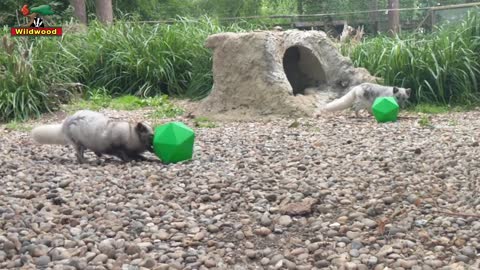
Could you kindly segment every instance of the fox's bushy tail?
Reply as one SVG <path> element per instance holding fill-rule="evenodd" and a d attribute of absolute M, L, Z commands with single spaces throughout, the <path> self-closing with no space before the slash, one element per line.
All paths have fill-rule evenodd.
<path fill-rule="evenodd" d="M 340 98 L 333 101 L 325 105 L 322 109 L 324 111 L 330 112 L 343 110 L 348 108 L 352 106 L 355 100 L 356 95 L 355 90 L 355 88 L 351 90 L 346 94 Z"/>
<path fill-rule="evenodd" d="M 52 124 L 48 125 L 45 125 L 39 126 L 33 129 L 31 133 L 32 137 L 37 143 L 44 144 L 54 144 L 65 145 L 68 143 L 66 139 L 62 130 L 62 124 Z"/>

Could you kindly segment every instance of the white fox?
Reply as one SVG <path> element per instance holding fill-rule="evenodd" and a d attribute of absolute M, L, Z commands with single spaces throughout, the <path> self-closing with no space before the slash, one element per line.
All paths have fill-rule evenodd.
<path fill-rule="evenodd" d="M 140 154 L 146 151 L 153 152 L 153 130 L 149 125 L 140 122 L 135 124 L 123 121 L 114 121 L 100 113 L 88 110 L 81 110 L 68 117 L 60 124 L 43 125 L 32 129 L 32 137 L 37 143 L 44 144 L 74 145 L 78 162 L 83 163 L 86 161 L 84 157 L 84 151 L 87 149 L 93 151 L 99 158 L 104 154 L 116 156 L 124 161 L 137 160 L 142 160 L 146 159 Z"/>
<path fill-rule="evenodd" d="M 370 83 L 362 83 L 362 84 L 355 86 L 346 94 L 342 97 L 331 102 L 325 105 L 321 110 L 329 112 L 338 111 L 352 107 L 355 112 L 356 117 L 359 117 L 359 111 L 362 109 L 367 109 L 371 115 L 372 113 L 371 108 L 376 98 L 387 96 L 395 97 L 398 103 L 402 105 L 407 102 L 411 93 L 411 88 L 403 88 L 386 86 Z"/>

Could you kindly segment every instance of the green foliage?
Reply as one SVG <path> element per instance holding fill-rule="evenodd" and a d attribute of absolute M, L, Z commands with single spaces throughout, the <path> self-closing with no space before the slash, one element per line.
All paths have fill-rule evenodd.
<path fill-rule="evenodd" d="M 407 110 L 418 113 L 433 114 L 441 114 L 451 112 L 463 112 L 471 110 L 475 108 L 475 106 L 462 105 L 450 106 L 434 104 L 421 103 L 411 107 Z"/>
<path fill-rule="evenodd" d="M 88 33 L 67 33 L 61 38 L 44 37 L 8 39 L 8 43 L 14 44 L 11 51 L 0 47 L 0 122 L 12 119 L 25 119 L 56 108 L 71 97 L 70 90 L 66 85 L 73 83 L 80 83 L 90 89 L 96 89 L 86 96 L 89 101 L 81 106 L 105 107 L 105 96 L 131 95 L 145 97 L 152 97 L 165 94 L 183 98 L 200 99 L 209 93 L 213 82 L 211 70 L 212 56 L 210 50 L 203 45 L 209 34 L 227 31 L 246 31 L 237 24 L 229 26 L 221 26 L 215 21 L 204 17 L 197 21 L 179 18 L 179 23 L 172 25 L 153 25 L 119 21 L 112 26 L 104 26 L 95 21 L 90 23 Z M 243 24 L 246 30 L 253 29 L 253 25 Z M 8 33 L 6 27 L 3 33 Z"/>
<path fill-rule="evenodd" d="M 431 104 L 417 104 L 416 106 L 412 107 L 412 109 L 411 110 L 418 113 L 437 114 L 445 113 L 449 111 L 449 107 L 447 106 L 443 106 Z"/>
<path fill-rule="evenodd" d="M 154 111 L 150 113 L 150 117 L 154 119 L 169 118 L 175 117 L 176 116 L 181 115 L 185 112 L 184 111 L 173 104 L 174 103 L 168 102 L 162 102 L 158 104 L 151 106 L 155 108 L 155 110 Z M 166 99 L 166 96 L 164 96 L 164 99 Z"/>
<path fill-rule="evenodd" d="M 193 121 L 195 126 L 201 128 L 213 128 L 217 127 L 217 124 L 211 120 L 206 117 L 196 117 Z"/>
<path fill-rule="evenodd" d="M 64 98 L 65 93 L 63 88 L 59 87 L 56 78 L 53 74 L 57 67 L 50 67 L 49 58 L 41 56 L 41 51 L 34 48 L 33 44 L 40 44 L 40 48 L 45 39 L 37 38 L 32 41 L 22 38 L 10 40 L 5 35 L 2 40 L 2 45 L 0 48 L 0 121 L 4 121 L 12 119 L 24 120 L 31 117 L 36 116 L 43 112 L 55 109 Z M 50 68 L 51 76 L 46 76 L 46 69 Z"/>
<path fill-rule="evenodd" d="M 143 108 L 152 108 L 155 110 L 150 114 L 154 118 L 159 118 L 172 117 L 183 114 L 183 110 L 174 105 L 168 98 L 166 95 L 144 98 L 140 98 L 136 96 L 126 95 L 113 98 L 111 96 L 105 88 L 100 88 L 87 92 L 87 96 L 84 98 L 78 99 L 64 107 L 66 107 L 67 112 L 73 112 L 82 109 L 98 110 L 106 108 L 110 108 L 116 110 L 137 110 Z"/>
<path fill-rule="evenodd" d="M 196 22 L 180 18 L 179 23 L 172 25 L 152 25 L 136 23 L 118 22 L 113 26 L 105 27 L 97 23 L 91 25 L 87 35 L 72 35 L 67 37 L 58 54 L 59 61 L 65 63 L 77 63 L 69 66 L 73 69 L 67 72 L 72 75 L 72 80 L 88 85 L 94 88 L 105 87 L 113 94 L 133 94 L 143 96 L 148 96 L 165 93 L 171 95 L 184 97 L 201 98 L 209 92 L 212 83 L 211 72 L 211 52 L 202 44 L 209 34 L 225 31 L 240 31 L 239 27 L 221 27 L 215 22 L 207 18 L 203 18 Z"/>
<path fill-rule="evenodd" d="M 432 128 L 434 127 L 430 120 L 430 117 L 426 115 L 422 115 L 418 122 L 418 123 L 421 127 L 428 128 Z"/>
<path fill-rule="evenodd" d="M 467 104 L 479 102 L 480 64 L 480 18 L 477 13 L 470 13 L 463 23 L 442 27 L 433 33 L 426 35 L 411 34 L 401 37 L 392 38 L 384 36 L 369 39 L 352 49 L 347 47 L 341 48 L 343 52 L 351 57 L 355 65 L 364 67 L 376 76 L 381 77 L 385 85 L 394 85 L 413 88 L 412 102 L 444 104 L 456 103 Z"/>

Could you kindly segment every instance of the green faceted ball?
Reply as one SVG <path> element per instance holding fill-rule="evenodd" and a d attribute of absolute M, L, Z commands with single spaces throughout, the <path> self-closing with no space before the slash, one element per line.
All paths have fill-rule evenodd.
<path fill-rule="evenodd" d="M 385 122 L 390 122 L 397 121 L 398 114 L 399 112 L 399 106 L 395 98 L 393 97 L 380 97 L 376 98 L 372 106 L 372 111 L 377 121 L 382 123 Z"/>
<path fill-rule="evenodd" d="M 158 126 L 154 131 L 153 147 L 155 155 L 160 158 L 163 163 L 174 163 L 192 159 L 195 134 L 193 130 L 181 122 L 172 122 Z"/>

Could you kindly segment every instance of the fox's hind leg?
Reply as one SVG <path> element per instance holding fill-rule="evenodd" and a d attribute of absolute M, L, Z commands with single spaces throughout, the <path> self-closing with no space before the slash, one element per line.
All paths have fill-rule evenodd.
<path fill-rule="evenodd" d="M 85 161 L 84 155 L 85 147 L 83 145 L 76 143 L 74 146 L 76 152 L 76 156 L 79 163 L 85 163 L 86 159 Z"/>
<path fill-rule="evenodd" d="M 355 113 L 355 117 L 358 118 L 359 118 L 360 114 L 359 116 L 359 111 L 361 110 L 361 106 L 360 102 L 354 102 L 353 106 L 352 104 L 352 109 L 353 109 Z"/>

